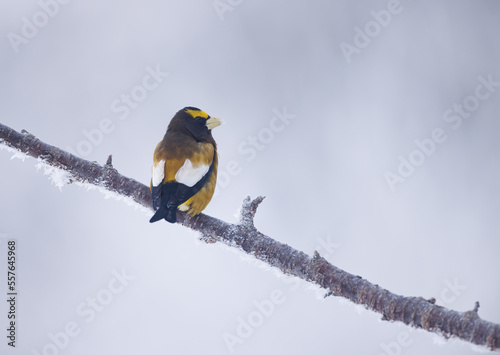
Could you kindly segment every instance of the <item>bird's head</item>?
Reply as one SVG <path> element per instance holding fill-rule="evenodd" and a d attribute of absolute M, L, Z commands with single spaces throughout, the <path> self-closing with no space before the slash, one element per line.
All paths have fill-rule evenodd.
<path fill-rule="evenodd" d="M 179 111 L 178 111 L 170 123 L 168 129 L 174 131 L 188 131 L 195 139 L 202 141 L 209 140 L 211 137 L 211 130 L 223 124 L 223 120 L 221 119 L 209 116 L 206 112 L 194 107 L 186 107 Z"/>

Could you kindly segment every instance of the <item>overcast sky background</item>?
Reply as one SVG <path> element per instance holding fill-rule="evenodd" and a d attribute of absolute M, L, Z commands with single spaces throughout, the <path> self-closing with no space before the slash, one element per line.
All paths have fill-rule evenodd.
<path fill-rule="evenodd" d="M 221 189 L 204 212 L 231 223 L 245 196 L 267 195 L 256 216 L 256 225 L 264 234 L 310 254 L 316 250 L 337 266 L 401 295 L 437 298 L 440 305 L 467 312 L 480 300 L 480 317 L 500 324 L 499 154 L 500 84 L 483 84 L 500 81 L 499 1 L 391 1 L 223 1 L 228 11 L 218 14 L 212 1 L 75 1 L 43 9 L 38 1 L 0 1 L 0 84 L 1 122 L 17 130 L 25 129 L 49 144 L 79 152 L 85 158 L 103 164 L 110 153 L 118 172 L 149 184 L 153 150 L 176 110 L 193 105 L 227 121 L 213 132 L 220 153 Z M 284 278 L 220 244 L 205 245 L 188 229 L 165 223 L 148 224 L 151 214 L 73 184 L 59 190 L 35 166 L 35 159 L 10 159 L 12 153 L 1 150 L 0 198 L 1 270 L 6 270 L 5 238 L 18 239 L 18 340 L 15 352 L 8 347 L 2 330 L 0 353 L 17 354 L 138 354 L 295 354 L 471 354 L 471 346 L 453 340 L 436 345 L 437 336 L 380 320 L 380 316 L 310 289 L 307 283 Z M 259 324 L 229 347 L 224 337 L 241 335 L 241 319 Z M 0 329 L 7 329 L 6 301 L 0 303 Z M 275 309 L 264 315 L 254 303 L 267 304 L 276 300 Z M 97 297 L 103 301 L 93 318 L 89 299 Z M 66 342 L 61 334 L 69 324 L 77 334 Z M 23 35 L 23 27 L 31 37 L 12 46 L 12 38 Z M 124 273 L 134 279 L 116 282 L 114 273 Z M 121 95 L 133 95 L 138 100 L 126 106 Z M 30 32 L 26 21 L 45 25 Z M 0 289 L 4 300 L 6 280 L 1 276 Z M 463 119 L 453 112 L 461 104 Z M 146 77 L 156 69 L 156 81 Z"/>

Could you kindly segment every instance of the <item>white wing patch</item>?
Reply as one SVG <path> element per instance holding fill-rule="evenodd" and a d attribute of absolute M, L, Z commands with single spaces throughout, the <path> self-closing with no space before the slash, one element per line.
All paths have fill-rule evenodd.
<path fill-rule="evenodd" d="M 164 178 L 164 174 L 165 160 L 161 160 L 155 165 L 153 165 L 152 170 L 152 184 L 153 186 L 157 186 L 161 184 L 162 183 Z"/>
<path fill-rule="evenodd" d="M 194 186 L 197 182 L 201 180 L 203 176 L 207 173 L 210 167 L 209 165 L 201 165 L 197 167 L 193 167 L 192 162 L 188 159 L 186 159 L 183 165 L 177 172 L 175 176 L 175 180 L 180 183 L 182 183 L 190 187 Z"/>

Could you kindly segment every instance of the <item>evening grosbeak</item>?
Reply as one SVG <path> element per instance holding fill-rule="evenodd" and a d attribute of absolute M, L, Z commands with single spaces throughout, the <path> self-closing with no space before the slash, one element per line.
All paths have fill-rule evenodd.
<path fill-rule="evenodd" d="M 186 211 L 192 216 L 198 215 L 209 203 L 214 193 L 217 178 L 218 158 L 216 143 L 212 135 L 212 129 L 222 124 L 222 120 L 211 116 L 196 107 L 186 107 L 176 113 L 169 124 L 165 135 L 162 141 L 158 143 L 154 152 L 151 183 L 150 188 L 152 193 L 153 207 L 156 212 L 150 220 L 151 223 L 164 219 L 171 223 L 176 223 L 176 210 Z"/>

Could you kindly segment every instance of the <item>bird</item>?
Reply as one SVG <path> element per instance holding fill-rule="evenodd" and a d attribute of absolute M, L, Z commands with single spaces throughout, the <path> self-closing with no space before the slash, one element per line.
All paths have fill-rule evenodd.
<path fill-rule="evenodd" d="M 211 200 L 214 193 L 217 179 L 218 161 L 217 145 L 212 135 L 212 130 L 225 122 L 221 118 L 211 117 L 205 112 L 196 107 L 188 106 L 178 111 L 171 120 L 163 138 L 156 146 L 153 157 L 152 176 L 150 186 L 155 213 L 150 220 L 151 223 L 164 219 L 171 223 L 175 223 L 177 219 L 176 214 L 178 210 L 187 212 L 190 216 L 196 216 L 204 210 Z"/>

